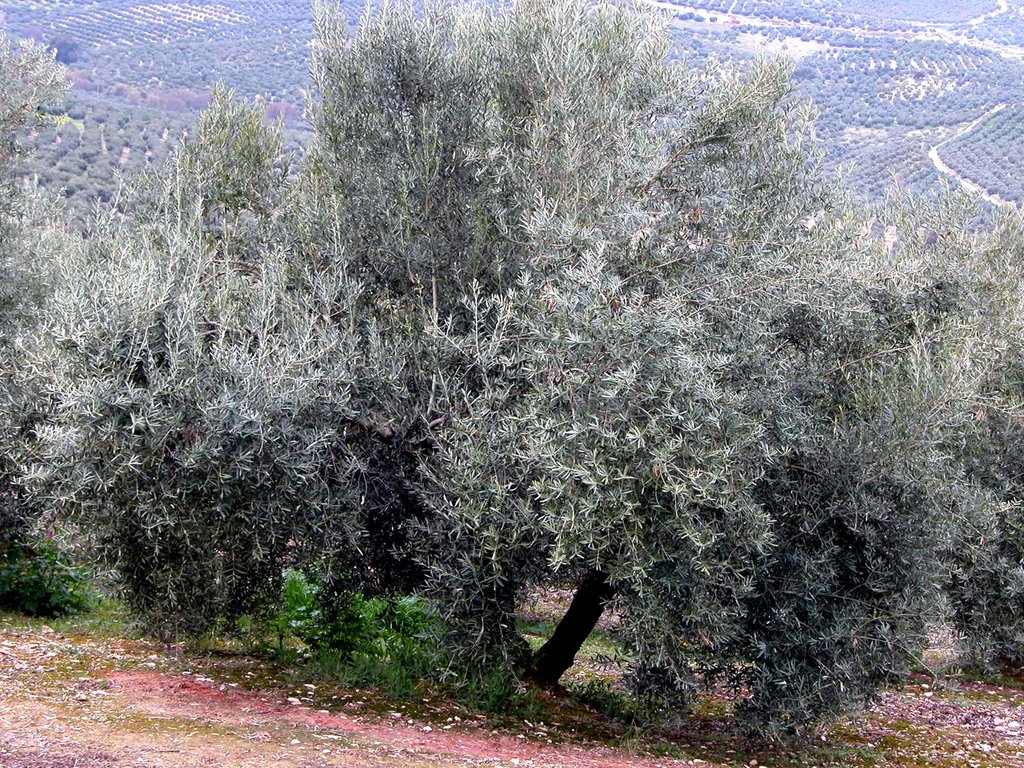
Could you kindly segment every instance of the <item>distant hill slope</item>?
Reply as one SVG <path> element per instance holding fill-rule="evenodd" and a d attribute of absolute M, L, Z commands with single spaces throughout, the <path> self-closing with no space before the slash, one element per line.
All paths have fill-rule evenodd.
<path fill-rule="evenodd" d="M 850 182 L 867 196 L 879 196 L 892 182 L 925 192 L 941 178 L 928 152 L 939 144 L 957 172 L 1000 200 L 1024 200 L 1024 173 L 1007 159 L 1024 157 L 1024 130 L 1016 128 L 1024 100 L 1024 8 L 1011 0 L 777 0 L 649 0 L 672 18 L 678 58 L 697 64 L 708 57 L 747 58 L 761 52 L 786 54 L 796 61 L 796 80 L 821 108 L 820 136 L 828 148 L 828 166 L 845 169 Z M 82 123 L 40 134 L 43 149 L 36 164 L 46 185 L 67 187 L 71 200 L 81 207 L 109 195 L 107 165 L 127 170 L 159 160 L 204 102 L 209 88 L 220 79 L 247 95 L 267 95 L 270 111 L 298 130 L 302 128 L 302 96 L 312 24 L 310 3 L 285 0 L 233 0 L 186 2 L 127 0 L 0 0 L 0 12 L 10 35 L 39 39 L 54 46 L 70 68 L 76 85 L 70 108 Z M 1004 118 L 960 136 L 964 128 L 1000 104 L 1010 105 Z M 363 0 L 346 0 L 342 4 L 355 18 L 364 7 Z M 85 180 L 71 178 L 86 169 Z"/>

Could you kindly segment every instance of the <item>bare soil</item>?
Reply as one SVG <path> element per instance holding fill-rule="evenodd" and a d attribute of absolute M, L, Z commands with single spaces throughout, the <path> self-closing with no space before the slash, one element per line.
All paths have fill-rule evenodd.
<path fill-rule="evenodd" d="M 392 702 L 375 693 L 289 679 L 288 670 L 250 656 L 165 652 L 161 647 L 80 627 L 57 632 L 36 622 L 0 614 L 0 768 L 170 768 L 200 766 L 312 768 L 343 766 L 513 766 L 607 768 L 783 766 L 825 767 L 914 766 L 1024 768 L 1024 689 L 973 682 L 937 685 L 930 677 L 915 676 L 903 690 L 890 692 L 865 716 L 834 726 L 817 742 L 797 748 L 760 751 L 737 737 L 730 723 L 730 700 L 711 696 L 693 715 L 642 733 L 556 698 L 543 701 L 544 720 L 493 720 L 446 700 Z"/>

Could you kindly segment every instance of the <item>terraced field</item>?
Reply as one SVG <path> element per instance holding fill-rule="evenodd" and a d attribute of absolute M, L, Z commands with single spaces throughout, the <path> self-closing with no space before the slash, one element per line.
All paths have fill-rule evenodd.
<path fill-rule="evenodd" d="M 148 89 L 173 88 L 206 89 L 221 79 L 249 94 L 263 93 L 298 99 L 305 72 L 306 50 L 312 31 L 310 5 L 276 0 L 227 0 L 223 2 L 141 2 L 134 0 L 93 0 L 83 3 L 50 0 L 46 5 L 20 0 L 4 0 L 1 4 L 10 32 L 54 43 L 72 68 L 84 71 L 91 81 L 107 88 L 119 84 Z"/>
<path fill-rule="evenodd" d="M 663 5 L 677 10 L 680 48 L 721 52 L 730 41 L 740 55 L 781 52 L 794 57 L 798 84 L 818 105 L 821 115 L 819 134 L 829 149 L 827 164 L 831 167 L 847 166 L 849 181 L 870 198 L 880 196 L 892 182 L 920 191 L 933 190 L 943 175 L 929 156 L 930 150 L 960 133 L 999 104 L 1024 104 L 1024 5 L 1006 0 L 960 0 L 940 3 L 909 0 L 902 2 L 831 0 L 803 0 L 797 3 L 716 0 Z M 997 125 L 976 128 L 947 147 L 957 172 L 951 178 L 981 192 L 992 202 L 1024 199 L 1024 174 L 1005 158 L 1022 156 L 1024 136 L 1012 129 L 1014 109 Z"/>
<path fill-rule="evenodd" d="M 893 19 L 932 23 L 945 23 L 966 22 L 997 9 L 997 3 L 990 0 L 947 0 L 943 2 L 935 2 L 931 0 L 910 0 L 896 4 L 888 0 L 862 0 L 858 3 L 840 2 L 829 3 L 833 7 L 854 12 L 864 16 L 882 19 Z"/>
<path fill-rule="evenodd" d="M 945 163 L 957 173 L 998 198 L 1018 203 L 1024 201 L 1024 155 L 1020 152 L 1024 143 L 1024 103 L 1015 103 L 1003 109 L 995 110 L 964 133 L 957 136 L 942 147 L 941 156 Z"/>
<path fill-rule="evenodd" d="M 675 56 L 694 66 L 711 57 L 742 59 L 761 53 L 793 56 L 799 89 L 817 103 L 821 114 L 819 135 L 828 149 L 828 168 L 848 167 L 848 180 L 867 196 L 880 196 L 892 182 L 920 191 L 933 189 L 941 176 L 928 152 L 942 144 L 944 161 L 993 199 L 1024 200 L 1024 176 L 1013 160 L 1024 155 L 1024 134 L 1013 122 L 1024 102 L 1024 7 L 1019 0 L 902 0 L 896 3 L 874 0 L 648 0 L 674 18 Z M 312 12 L 310 2 L 282 0 L 0 0 L 7 33 L 51 43 L 70 67 L 76 88 L 73 104 L 83 113 L 86 135 L 103 136 L 99 115 L 129 115 L 120 132 L 141 138 L 145 122 L 160 114 L 177 126 L 186 126 L 215 83 L 222 80 L 247 96 L 268 96 L 270 113 L 300 130 Z M 79 140 L 51 142 L 39 160 L 42 179 L 52 186 L 61 186 L 62 169 L 95 164 Z M 145 140 L 131 144 L 122 168 L 159 155 Z M 1001 119 L 964 131 L 1000 103 L 1011 107 Z M 342 4 L 354 18 L 363 9 L 363 0 L 343 0 Z M 76 196 L 92 200 L 87 189 Z"/>

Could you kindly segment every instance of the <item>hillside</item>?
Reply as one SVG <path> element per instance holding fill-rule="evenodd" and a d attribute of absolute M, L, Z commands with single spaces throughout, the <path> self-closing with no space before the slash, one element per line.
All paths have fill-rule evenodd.
<path fill-rule="evenodd" d="M 763 52 L 791 56 L 800 88 L 816 102 L 821 113 L 819 134 L 827 150 L 827 167 L 842 170 L 855 190 L 877 198 L 892 184 L 920 191 L 934 189 L 942 178 L 980 191 L 992 202 L 1024 200 L 1024 177 L 1018 165 L 1024 139 L 1018 115 L 1024 93 L 1024 5 L 1008 0 L 959 0 L 943 3 L 908 0 L 899 4 L 842 0 L 695 0 L 686 3 L 650 0 L 672 15 L 677 57 L 696 64 L 710 57 L 748 58 Z M 302 142 L 302 95 L 312 23 L 310 5 L 279 0 L 172 3 L 127 0 L 0 0 L 0 12 L 9 35 L 51 43 L 70 70 L 75 90 L 65 110 L 69 118 L 37 136 L 40 148 L 34 167 L 46 187 L 61 188 L 80 210 L 111 196 L 109 169 L 136 170 L 161 159 L 206 101 L 210 87 L 222 80 L 245 95 L 266 95 L 269 115 L 283 117 L 296 143 Z M 342 4 L 354 18 L 363 6 L 359 0 L 345 0 Z"/>

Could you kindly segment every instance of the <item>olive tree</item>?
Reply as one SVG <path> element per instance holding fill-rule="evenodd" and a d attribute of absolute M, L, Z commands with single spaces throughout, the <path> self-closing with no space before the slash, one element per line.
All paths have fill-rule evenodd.
<path fill-rule="evenodd" d="M 335 8 L 318 8 L 308 118 L 314 131 L 308 154 L 293 166 L 281 152 L 279 131 L 263 124 L 263 108 L 218 94 L 191 141 L 62 260 L 59 288 L 33 353 L 31 373 L 47 396 L 47 423 L 36 430 L 31 481 L 62 510 L 94 527 L 128 587 L 131 604 L 162 633 L 195 632 L 268 604 L 285 565 L 323 566 L 329 585 L 391 590 L 422 587 L 435 599 L 460 674 L 492 671 L 557 684 L 605 609 L 613 608 L 639 696 L 683 699 L 698 686 L 724 677 L 749 691 L 743 710 L 769 734 L 799 732 L 866 702 L 912 662 L 943 575 L 941 556 L 957 519 L 990 498 L 959 457 L 955 436 L 964 434 L 995 358 L 976 345 L 991 305 L 979 298 L 1000 264 L 943 206 L 860 211 L 822 176 L 810 107 L 791 91 L 787 66 L 764 59 L 742 68 L 669 64 L 666 20 L 639 5 L 589 5 L 581 0 L 522 0 L 500 8 L 385 2 L 352 29 Z M 574 599 L 548 643 L 532 653 L 516 627 L 516 610 L 529 588 L 572 584 Z"/>
<path fill-rule="evenodd" d="M 727 674 L 752 687 L 748 709 L 762 725 L 788 732 L 860 705 L 910 662 L 922 639 L 921 618 L 935 591 L 943 502 L 931 492 L 948 465 L 937 437 L 960 418 L 954 363 L 955 338 L 940 282 L 926 261 L 902 278 L 883 268 L 894 253 L 888 221 L 879 233 L 821 178 L 809 107 L 791 93 L 786 67 L 764 60 L 743 71 L 713 64 L 699 71 L 665 64 L 668 35 L 662 18 L 638 8 L 524 1 L 499 10 L 434 4 L 418 16 L 408 5 L 386 3 L 352 30 L 331 10 L 320 10 L 310 110 L 315 139 L 300 183 L 302 248 L 362 284 L 358 343 L 377 360 L 392 360 L 392 376 L 366 375 L 357 397 L 368 433 L 409 456 L 394 484 L 412 491 L 413 514 L 430 533 L 431 548 L 422 558 L 460 665 L 517 670 L 545 684 L 557 683 L 607 604 L 616 608 L 640 693 L 685 695 L 704 675 Z M 574 582 L 575 598 L 548 644 L 531 655 L 515 626 L 516 605 L 529 586 Z"/>
<path fill-rule="evenodd" d="M 1017 209 L 998 211 L 993 222 L 975 234 L 972 249 L 981 263 L 969 272 L 977 278 L 964 292 L 974 306 L 975 334 L 986 359 L 969 426 L 956 435 L 952 450 L 961 458 L 967 483 L 962 489 L 963 511 L 949 544 L 947 594 L 953 626 L 957 633 L 963 661 L 976 668 L 1024 664 L 1024 549 L 1021 542 L 1022 517 L 1021 456 L 1024 421 L 1021 349 L 1024 327 L 1024 215 Z"/>
<path fill-rule="evenodd" d="M 716 75 L 686 77 L 663 66 L 667 37 L 659 19 L 635 9 L 604 8 L 592 13 L 583 3 L 521 3 L 499 11 L 439 4 L 417 16 L 409 5 L 386 3 L 351 33 L 341 18 L 323 10 L 313 65 L 314 98 L 309 112 L 315 135 L 304 183 L 310 251 L 325 252 L 365 286 L 366 342 L 396 361 L 398 390 L 368 378 L 363 409 L 416 456 L 399 482 L 413 488 L 436 545 L 423 561 L 464 657 L 511 667 L 525 659 L 514 626 L 515 601 L 525 587 L 554 577 L 581 579 L 582 640 L 600 612 L 609 587 L 605 565 L 641 570 L 626 550 L 614 556 L 624 530 L 643 529 L 647 514 L 664 517 L 664 537 L 634 544 L 633 559 L 673 539 L 707 557 L 694 567 L 706 573 L 724 565 L 718 585 L 706 578 L 697 585 L 723 605 L 718 620 L 701 624 L 726 631 L 747 548 L 760 545 L 766 521 L 745 493 L 760 467 L 759 426 L 742 416 L 727 386 L 728 366 L 699 344 L 705 319 L 695 316 L 675 266 L 694 257 L 668 252 L 700 241 L 701 211 L 692 198 L 667 199 L 665 178 L 694 185 L 709 183 L 702 159 L 729 139 L 717 130 L 732 120 L 749 132 L 748 101 L 776 76 L 768 64 L 740 83 L 718 77 L 719 101 L 689 115 L 682 106 L 699 100 Z M 570 498 L 581 486 L 548 489 L 549 518 L 539 517 L 533 484 L 539 470 L 522 462 L 519 452 L 540 435 L 550 435 L 548 481 L 554 481 L 561 461 L 572 462 L 589 495 Z M 565 649 L 550 648 L 531 665 L 537 678 L 554 683 L 567 666 Z M 625 437 L 656 429 L 663 457 Z M 692 486 L 709 497 L 704 509 L 679 502 Z M 727 527 L 742 547 L 715 549 Z M 669 123 L 684 118 L 676 146 L 669 146 Z M 691 228 L 684 242 L 669 230 L 669 219 Z M 502 475 L 502 490 L 489 489 L 492 468 Z M 673 159 L 676 155 L 699 173 L 691 179 Z M 626 491 L 615 481 L 636 475 L 636 485 Z M 553 527 L 579 517 L 560 534 Z"/>
<path fill-rule="evenodd" d="M 25 134 L 41 122 L 39 109 L 59 102 L 65 87 L 63 68 L 55 64 L 53 55 L 38 45 L 14 49 L 6 39 L 0 39 L 0 556 L 30 528 L 39 511 L 18 486 L 15 454 L 19 435 L 27 425 L 26 415 L 32 412 L 26 393 L 15 384 L 12 373 L 19 363 L 18 346 L 46 292 L 49 261 L 58 238 L 53 228 L 48 227 L 44 203 L 22 176 L 22 163 L 27 154 Z"/>
<path fill-rule="evenodd" d="M 971 427 L 989 355 L 977 353 L 977 330 L 970 321 L 978 309 L 970 295 L 977 270 L 977 246 L 950 207 L 893 199 L 855 227 L 859 233 L 840 254 L 836 279 L 816 285 L 817 303 L 795 306 L 779 319 L 779 351 L 794 365 L 780 399 L 773 441 L 786 450 L 758 484 L 757 498 L 773 519 L 773 546 L 758 559 L 739 650 L 752 696 L 742 709 L 776 733 L 799 732 L 820 719 L 870 702 L 882 684 L 898 681 L 921 656 L 937 614 L 947 545 L 976 495 L 969 487 L 953 439 Z M 940 241 L 935 227 L 949 227 Z M 849 263 L 859 263 L 850 280 Z"/>
<path fill-rule="evenodd" d="M 31 241 L 35 198 L 27 189 L 21 163 L 29 153 L 24 138 L 28 130 L 42 122 L 40 108 L 58 103 L 66 87 L 63 68 L 55 64 L 53 54 L 36 45 L 13 49 L 7 39 L 0 39 L 0 202 L 0 241 L 2 248 L 0 267 L 0 341 L 8 350 L 16 325 L 39 299 L 41 263 L 45 261 L 45 255 L 31 252 Z"/>
<path fill-rule="evenodd" d="M 355 287 L 325 275 L 314 279 L 292 262 L 277 220 L 286 172 L 279 127 L 265 126 L 262 103 L 246 106 L 220 90 L 190 138 L 159 173 L 125 192 L 126 202 L 62 255 L 55 291 L 27 371 L 48 400 L 47 420 L 35 430 L 29 481 L 61 514 L 90 531 L 120 577 L 128 603 L 149 629 L 167 639 L 197 633 L 276 603 L 282 569 L 324 550 L 343 551 L 356 546 L 357 533 L 350 520 L 355 466 L 344 436 L 353 351 L 342 333 L 325 321 L 326 301 L 355 302 Z"/>

